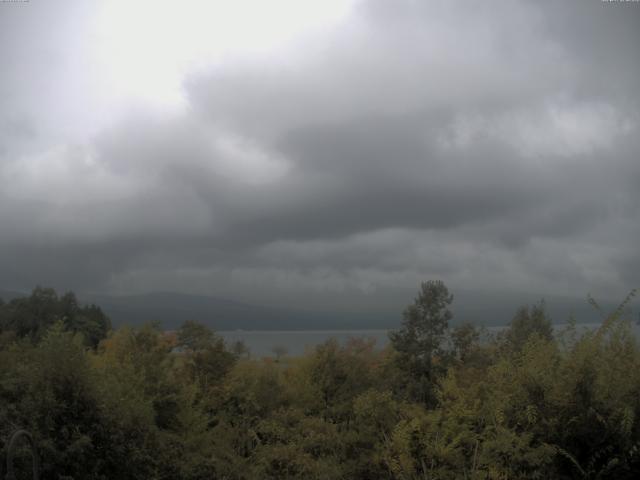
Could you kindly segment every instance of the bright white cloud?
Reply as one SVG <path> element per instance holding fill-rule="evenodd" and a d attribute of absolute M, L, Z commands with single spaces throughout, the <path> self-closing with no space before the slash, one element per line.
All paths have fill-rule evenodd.
<path fill-rule="evenodd" d="M 311 32 L 320 30 L 341 20 L 348 12 L 353 2 L 349 0 L 310 1 L 290 0 L 274 0 L 266 2 L 247 0 L 228 1 L 224 0 L 139 0 L 134 2 L 123 0 L 110 0 L 102 3 L 97 22 L 98 54 L 108 73 L 110 86 L 116 95 L 167 107 L 185 106 L 182 85 L 185 75 L 238 55 L 263 55 Z"/>

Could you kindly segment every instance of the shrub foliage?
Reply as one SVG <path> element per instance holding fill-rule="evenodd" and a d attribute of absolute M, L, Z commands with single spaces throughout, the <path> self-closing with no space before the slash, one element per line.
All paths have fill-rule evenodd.
<path fill-rule="evenodd" d="M 112 330 L 108 319 L 97 306 L 80 306 L 72 293 L 59 297 L 53 290 L 38 288 L 29 297 L 0 304 L 0 448 L 17 427 L 31 430 L 41 451 L 43 479 L 238 479 L 563 479 L 635 479 L 640 471 L 640 351 L 623 307 L 606 317 L 601 327 L 584 333 L 574 325 L 555 335 L 543 304 L 518 309 L 509 328 L 491 338 L 469 323 L 450 328 L 452 296 L 442 282 L 424 282 L 415 301 L 404 311 L 404 320 L 385 349 L 376 348 L 372 341 L 358 338 L 342 345 L 332 339 L 299 357 L 251 358 L 240 345 L 229 346 L 207 326 L 187 321 L 178 332 L 163 332 L 156 324 Z"/>

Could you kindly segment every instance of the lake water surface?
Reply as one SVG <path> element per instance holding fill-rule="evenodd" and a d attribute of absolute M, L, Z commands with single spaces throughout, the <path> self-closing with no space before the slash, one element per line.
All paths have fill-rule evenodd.
<path fill-rule="evenodd" d="M 343 345 L 351 338 L 370 338 L 375 340 L 377 348 L 384 348 L 389 342 L 388 334 L 392 330 L 382 329 L 372 329 L 370 330 L 320 330 L 276 331 L 247 331 L 241 330 L 216 332 L 222 336 L 229 345 L 237 341 L 243 341 L 253 357 L 272 356 L 274 347 L 283 347 L 289 355 L 295 356 L 300 355 L 331 338 L 334 338 Z M 595 328 L 601 324 L 587 323 L 575 325 L 578 332 Z M 500 326 L 485 327 L 487 334 L 495 334 L 506 327 Z M 640 326 L 634 323 L 633 327 L 636 337 L 640 339 Z M 564 324 L 558 324 L 553 326 L 555 331 L 561 331 L 568 325 Z"/>
<path fill-rule="evenodd" d="M 331 330 L 287 331 L 248 331 L 238 330 L 236 331 L 222 331 L 218 332 L 225 340 L 229 344 L 239 341 L 243 341 L 250 351 L 252 356 L 259 357 L 273 355 L 273 347 L 284 347 L 289 355 L 297 356 L 333 337 L 343 344 L 351 338 L 371 338 L 375 339 L 377 347 L 382 348 L 388 343 L 388 330 Z"/>

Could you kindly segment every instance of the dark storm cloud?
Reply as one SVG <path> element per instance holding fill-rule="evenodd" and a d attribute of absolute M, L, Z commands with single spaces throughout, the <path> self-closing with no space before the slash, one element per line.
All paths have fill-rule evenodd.
<path fill-rule="evenodd" d="M 0 280 L 10 286 L 47 281 L 82 288 L 167 289 L 234 294 L 257 284 L 265 295 L 295 296 L 298 291 L 375 291 L 437 275 L 464 287 L 547 289 L 578 293 L 600 288 L 609 293 L 639 284 L 637 240 L 640 170 L 640 98 L 637 87 L 640 70 L 640 7 L 596 2 L 428 2 L 371 0 L 358 3 L 349 19 L 328 34 L 266 58 L 231 61 L 187 77 L 184 86 L 189 108 L 179 115 L 162 116 L 152 111 L 130 113 L 80 146 L 60 146 L 20 160 L 5 159 L 0 172 L 3 227 Z M 15 110 L 15 115 L 0 120 L 0 140 L 36 144 L 43 135 L 31 120 L 35 109 Z M 16 77 L 41 67 L 19 66 L 15 54 L 2 50 Z"/>

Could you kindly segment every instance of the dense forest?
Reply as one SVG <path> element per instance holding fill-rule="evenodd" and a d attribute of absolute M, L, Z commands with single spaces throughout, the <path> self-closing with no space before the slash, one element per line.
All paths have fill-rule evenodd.
<path fill-rule="evenodd" d="M 0 445 L 3 449 L 12 431 L 22 427 L 33 433 L 40 453 L 43 479 L 492 479 L 613 479 L 636 478 L 640 468 L 640 352 L 624 306 L 605 316 L 599 329 L 580 333 L 574 323 L 561 332 L 554 332 L 543 304 L 521 307 L 505 331 L 492 337 L 470 324 L 454 324 L 450 309 L 454 298 L 441 281 L 423 282 L 415 300 L 402 313 L 402 321 L 383 350 L 364 338 L 342 345 L 330 340 L 300 357 L 253 358 L 242 344 L 228 345 L 207 326 L 187 320 L 176 332 L 164 332 L 158 324 L 114 329 L 98 306 L 80 306 L 72 292 L 59 296 L 52 289 L 36 288 L 30 296 L 0 303 Z"/>

